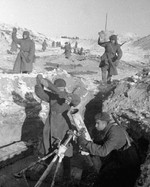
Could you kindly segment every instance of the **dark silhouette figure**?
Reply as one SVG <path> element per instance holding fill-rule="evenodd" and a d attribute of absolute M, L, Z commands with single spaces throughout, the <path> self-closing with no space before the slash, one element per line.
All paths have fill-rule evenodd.
<path fill-rule="evenodd" d="M 54 48 L 56 45 L 55 41 L 52 42 L 52 47 Z"/>
<path fill-rule="evenodd" d="M 20 106 L 26 107 L 25 108 L 26 117 L 22 127 L 21 138 L 22 141 L 33 143 L 33 144 L 42 154 L 43 150 L 41 140 L 42 140 L 43 130 L 44 124 L 42 120 L 41 120 L 39 116 L 39 112 L 40 112 L 42 108 L 41 107 L 41 103 L 40 103 L 34 98 L 32 93 L 26 93 L 25 95 L 25 99 L 20 96 L 19 94 L 14 91 L 13 90 L 12 94 L 14 102 Z"/>
<path fill-rule="evenodd" d="M 45 51 L 48 45 L 45 39 L 42 44 L 42 51 Z"/>

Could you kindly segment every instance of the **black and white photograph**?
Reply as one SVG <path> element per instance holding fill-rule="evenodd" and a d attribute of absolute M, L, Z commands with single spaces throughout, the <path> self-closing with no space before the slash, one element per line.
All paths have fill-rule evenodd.
<path fill-rule="evenodd" d="M 150 0 L 0 0 L 0 187 L 150 187 L 150 85 Z"/>

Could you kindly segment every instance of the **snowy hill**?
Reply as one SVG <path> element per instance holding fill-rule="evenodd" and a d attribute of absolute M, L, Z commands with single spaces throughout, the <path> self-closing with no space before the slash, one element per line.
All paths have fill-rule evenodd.
<path fill-rule="evenodd" d="M 6 24 L 1 23 L 0 26 L 0 52 L 2 53 L 7 51 L 7 49 L 10 49 L 10 45 L 12 40 L 11 38 L 12 30 L 14 26 Z M 22 38 L 22 32 L 26 30 L 30 32 L 30 36 L 35 42 L 37 50 L 40 46 L 41 49 L 41 45 L 44 40 L 46 40 L 49 45 L 51 45 L 51 39 L 47 37 L 43 34 L 33 31 L 29 30 L 29 29 L 17 27 L 18 33 L 17 31 L 17 36 L 18 38 Z"/>
<path fill-rule="evenodd" d="M 139 39 L 133 43 L 133 46 L 137 46 L 145 50 L 150 50 L 150 35 L 146 36 L 142 38 Z"/>

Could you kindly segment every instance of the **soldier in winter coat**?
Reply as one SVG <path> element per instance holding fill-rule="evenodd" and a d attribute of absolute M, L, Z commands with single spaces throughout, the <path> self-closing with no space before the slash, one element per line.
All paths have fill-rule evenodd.
<path fill-rule="evenodd" d="M 111 83 L 111 81 L 112 75 L 116 75 L 118 74 L 117 69 L 117 67 L 122 56 L 122 51 L 119 44 L 117 42 L 117 36 L 115 35 L 111 35 L 109 39 L 111 40 L 108 42 L 102 42 L 101 39 L 101 34 L 99 34 L 98 43 L 101 46 L 105 48 L 105 52 L 104 53 L 101 57 L 101 61 L 99 67 L 101 68 L 102 74 L 102 80 L 104 84 L 107 83 Z"/>
<path fill-rule="evenodd" d="M 33 68 L 33 64 L 35 56 L 35 44 L 33 40 L 31 40 L 29 35 L 30 35 L 28 31 L 24 31 L 23 33 L 23 37 L 22 39 L 18 39 L 16 36 L 17 32 L 17 30 L 13 30 L 12 36 L 13 40 L 15 43 L 20 45 L 20 51 L 17 56 L 13 69 L 13 72 L 16 73 L 31 73 Z"/>
<path fill-rule="evenodd" d="M 66 113 L 70 108 L 70 106 L 76 106 L 80 103 L 80 99 L 77 95 L 73 94 L 71 94 L 68 98 L 68 93 L 65 91 L 66 83 L 63 79 L 56 79 L 53 85 L 49 80 L 41 78 L 39 74 L 37 77 L 37 83 L 35 87 L 35 92 L 38 97 L 42 100 L 48 102 L 50 107 L 48 116 L 45 124 L 43 136 L 44 146 L 45 150 L 45 154 L 47 154 L 51 148 L 55 148 L 56 143 L 58 143 L 58 139 L 62 140 L 63 139 L 65 135 L 67 130 L 69 130 L 69 125 L 67 122 Z M 46 91 L 44 90 L 44 86 L 48 88 L 51 91 Z M 68 99 L 69 97 L 70 101 L 68 103 Z M 68 149 L 68 154 L 70 154 Z"/>
<path fill-rule="evenodd" d="M 65 53 L 64 51 L 65 55 L 65 58 L 69 59 L 71 56 L 71 44 L 67 42 L 66 42 L 64 47 Z"/>
<path fill-rule="evenodd" d="M 42 44 L 42 50 L 45 51 L 48 45 L 47 44 L 46 40 L 44 40 L 44 42 Z"/>
<path fill-rule="evenodd" d="M 135 179 L 136 179 L 139 173 L 140 160 L 135 146 L 132 144 L 130 139 L 125 129 L 119 125 L 115 124 L 110 118 L 109 114 L 105 112 L 101 112 L 103 113 L 99 113 L 95 116 L 96 126 L 95 126 L 99 133 L 99 141 L 97 138 L 97 142 L 87 141 L 82 134 L 78 139 L 79 144 L 83 147 L 84 150 L 88 151 L 91 155 L 95 156 L 99 156 L 101 163 L 99 174 L 99 175 L 96 182 L 95 183 L 94 187 L 100 187 L 98 186 L 105 187 L 109 186 L 122 187 L 127 187 L 134 186 Z"/>

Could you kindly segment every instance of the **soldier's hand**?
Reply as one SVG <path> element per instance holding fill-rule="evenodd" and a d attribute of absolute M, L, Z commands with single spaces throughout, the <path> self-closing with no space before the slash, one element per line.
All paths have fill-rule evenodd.
<path fill-rule="evenodd" d="M 38 86 L 39 85 L 41 84 L 41 79 L 42 81 L 43 77 L 41 74 L 38 74 L 36 78 L 36 82 Z"/>
<path fill-rule="evenodd" d="M 60 91 L 58 94 L 59 98 L 64 98 L 65 100 L 68 96 L 68 94 L 64 91 Z"/>
<path fill-rule="evenodd" d="M 43 78 L 41 79 L 41 83 L 44 87 L 48 88 L 49 85 L 47 80 Z"/>
<path fill-rule="evenodd" d="M 72 97 L 68 96 L 65 101 L 66 104 L 67 102 L 68 106 L 71 102 L 72 100 Z"/>
<path fill-rule="evenodd" d="M 66 153 L 67 147 L 62 144 L 62 146 L 61 144 L 58 150 L 58 154 L 57 152 L 58 156 L 64 155 L 65 151 Z"/>
<path fill-rule="evenodd" d="M 81 137 L 85 138 L 86 129 L 85 128 L 81 128 L 78 132 L 78 136 L 83 136 Z"/>
<path fill-rule="evenodd" d="M 73 130 L 69 129 L 67 132 L 67 134 L 72 135 L 74 135 L 75 134 Z"/>
<path fill-rule="evenodd" d="M 86 144 L 89 142 L 85 139 L 85 136 L 80 135 L 79 137 L 78 135 L 77 141 L 79 145 L 80 146 L 84 148 L 85 146 L 86 148 Z"/>
<path fill-rule="evenodd" d="M 106 32 L 102 31 L 98 33 L 100 39 L 103 40 L 105 37 L 105 33 Z"/>

